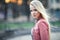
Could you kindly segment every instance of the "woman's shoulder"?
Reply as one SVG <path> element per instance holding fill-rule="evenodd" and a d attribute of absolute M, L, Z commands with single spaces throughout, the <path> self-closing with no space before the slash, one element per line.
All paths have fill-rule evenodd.
<path fill-rule="evenodd" d="M 41 19 L 36 23 L 42 23 L 47 21 L 45 19 Z"/>
<path fill-rule="evenodd" d="M 37 23 L 38 25 L 43 24 L 44 25 L 48 25 L 48 24 L 45 19 L 40 19 Z"/>

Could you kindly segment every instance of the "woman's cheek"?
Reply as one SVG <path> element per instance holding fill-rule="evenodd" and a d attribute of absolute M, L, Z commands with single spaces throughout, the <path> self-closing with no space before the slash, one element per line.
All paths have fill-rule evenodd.
<path fill-rule="evenodd" d="M 33 15 L 34 15 L 31 11 L 31 16 L 34 17 Z"/>
<path fill-rule="evenodd" d="M 33 12 L 35 13 L 31 12 L 32 17 L 35 18 L 37 17 L 38 12 L 37 11 Z"/>

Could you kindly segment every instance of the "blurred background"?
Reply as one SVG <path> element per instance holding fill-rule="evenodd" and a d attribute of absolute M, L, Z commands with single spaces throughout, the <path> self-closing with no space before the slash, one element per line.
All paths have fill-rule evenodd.
<path fill-rule="evenodd" d="M 31 35 L 31 29 L 34 25 L 34 23 L 35 25 L 34 20 L 31 16 L 29 8 L 30 1 L 33 1 L 31 0 L 0 0 L 0 40 L 32 40 Z M 60 38 L 60 0 L 38 0 L 41 1 L 46 9 L 46 10 L 48 14 L 49 16 L 50 14 L 50 18 L 49 21 L 51 25 L 50 24 L 51 28 L 51 40 L 60 40 L 59 36 Z"/>

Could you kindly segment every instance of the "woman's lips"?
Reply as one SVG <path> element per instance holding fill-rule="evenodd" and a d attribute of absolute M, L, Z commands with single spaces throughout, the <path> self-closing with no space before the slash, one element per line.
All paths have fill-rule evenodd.
<path fill-rule="evenodd" d="M 35 17 L 37 15 L 32 15 Z"/>

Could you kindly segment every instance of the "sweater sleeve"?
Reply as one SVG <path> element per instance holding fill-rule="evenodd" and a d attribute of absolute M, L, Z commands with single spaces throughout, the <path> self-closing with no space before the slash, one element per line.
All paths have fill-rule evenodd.
<path fill-rule="evenodd" d="M 47 25 L 49 25 L 44 22 L 40 22 L 38 25 L 39 27 L 39 31 L 41 39 L 42 40 L 49 40 L 49 29 Z"/>

